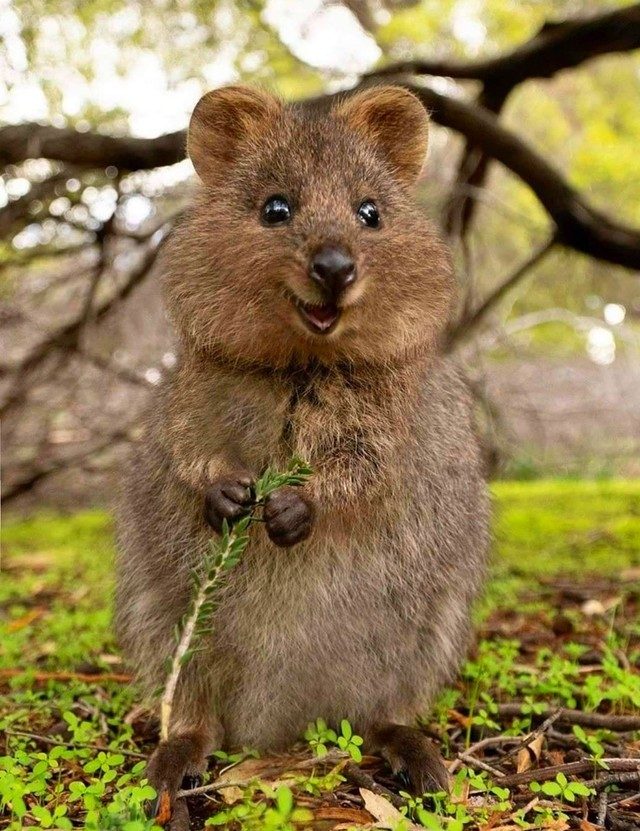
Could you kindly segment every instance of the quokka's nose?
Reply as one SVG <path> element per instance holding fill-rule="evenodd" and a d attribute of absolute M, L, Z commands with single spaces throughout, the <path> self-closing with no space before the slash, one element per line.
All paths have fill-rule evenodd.
<path fill-rule="evenodd" d="M 311 278 L 321 285 L 332 298 L 336 297 L 356 280 L 356 267 L 351 254 L 342 248 L 334 246 L 324 246 L 316 251 L 310 261 L 309 271 Z"/>

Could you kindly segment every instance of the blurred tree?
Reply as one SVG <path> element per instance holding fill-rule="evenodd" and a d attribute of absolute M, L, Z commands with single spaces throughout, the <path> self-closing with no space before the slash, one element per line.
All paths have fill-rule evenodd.
<path fill-rule="evenodd" d="M 71 459 L 88 458 L 134 431 L 139 406 L 131 407 L 130 426 L 76 415 L 81 393 L 63 380 L 90 371 L 93 383 L 106 376 L 125 385 L 127 402 L 158 380 L 162 368 L 148 367 L 149 354 L 136 354 L 113 321 L 125 302 L 145 288 L 161 244 L 188 199 L 189 164 L 184 162 L 184 124 L 204 89 L 239 80 L 267 84 L 287 97 L 326 107 L 336 92 L 383 80 L 408 86 L 423 100 L 435 124 L 430 170 L 422 186 L 426 209 L 438 212 L 461 262 L 462 304 L 447 341 L 450 348 L 480 344 L 475 336 L 500 320 L 510 332 L 525 332 L 527 315 L 532 326 L 566 318 L 552 311 L 560 307 L 579 322 L 603 305 L 604 292 L 631 316 L 640 309 L 637 283 L 626 276 L 640 264 L 640 203 L 637 197 L 640 65 L 632 51 L 640 47 L 640 3 L 538 0 L 384 0 L 308 0 L 164 0 L 152 4 L 119 0 L 6 0 L 0 23 L 0 118 L 0 162 L 5 165 L 0 187 L 0 277 L 6 338 L 0 381 L 0 406 L 15 453 L 4 456 L 10 473 L 6 497 L 20 495 Z M 53 378 L 61 391 L 47 414 L 32 405 Z M 559 267 L 572 278 L 572 290 L 556 278 Z M 501 339 L 484 339 L 482 348 L 498 349 Z"/>

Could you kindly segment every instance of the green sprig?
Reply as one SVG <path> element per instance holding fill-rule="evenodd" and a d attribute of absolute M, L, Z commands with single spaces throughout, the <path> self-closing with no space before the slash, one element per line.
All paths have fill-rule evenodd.
<path fill-rule="evenodd" d="M 300 486 L 305 484 L 312 472 L 311 466 L 295 456 L 290 462 L 285 472 L 278 472 L 268 468 L 257 481 L 253 489 L 253 499 L 247 515 L 231 523 L 224 519 L 221 537 L 209 539 L 207 550 L 200 567 L 192 569 L 192 598 L 187 611 L 174 630 L 176 648 L 167 665 L 167 680 L 161 691 L 161 740 L 168 740 L 173 702 L 181 672 L 199 650 L 198 641 L 211 632 L 213 615 L 217 604 L 216 595 L 229 571 L 238 564 L 249 542 L 249 529 L 252 523 L 261 520 L 261 513 L 267 498 L 276 489 L 286 486 Z"/>

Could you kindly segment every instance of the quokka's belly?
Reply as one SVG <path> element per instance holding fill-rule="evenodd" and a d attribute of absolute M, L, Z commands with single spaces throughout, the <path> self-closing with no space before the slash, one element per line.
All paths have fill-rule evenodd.
<path fill-rule="evenodd" d="M 361 730 L 378 718 L 398 717 L 416 707 L 429 670 L 424 660 L 425 643 L 419 643 L 419 631 L 424 629 L 428 609 L 422 614 L 409 602 L 412 618 L 408 618 L 406 599 L 397 587 L 398 575 L 392 575 L 379 557 L 375 568 L 362 569 L 360 551 L 307 551 L 263 551 L 264 556 L 273 556 L 269 567 L 253 573 L 251 580 L 241 578 L 219 607 L 218 635 L 233 654 L 234 673 L 219 691 L 221 712 L 227 744 L 271 748 L 289 744 L 303 733 L 308 722 L 320 716 L 334 723 L 345 717 Z"/>

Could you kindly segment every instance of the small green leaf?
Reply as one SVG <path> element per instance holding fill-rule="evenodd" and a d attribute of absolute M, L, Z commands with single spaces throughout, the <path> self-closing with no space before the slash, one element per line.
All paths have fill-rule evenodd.
<path fill-rule="evenodd" d="M 291 790 L 287 787 L 283 785 L 278 788 L 275 799 L 278 810 L 283 816 L 288 817 L 293 809 L 293 796 Z"/>

